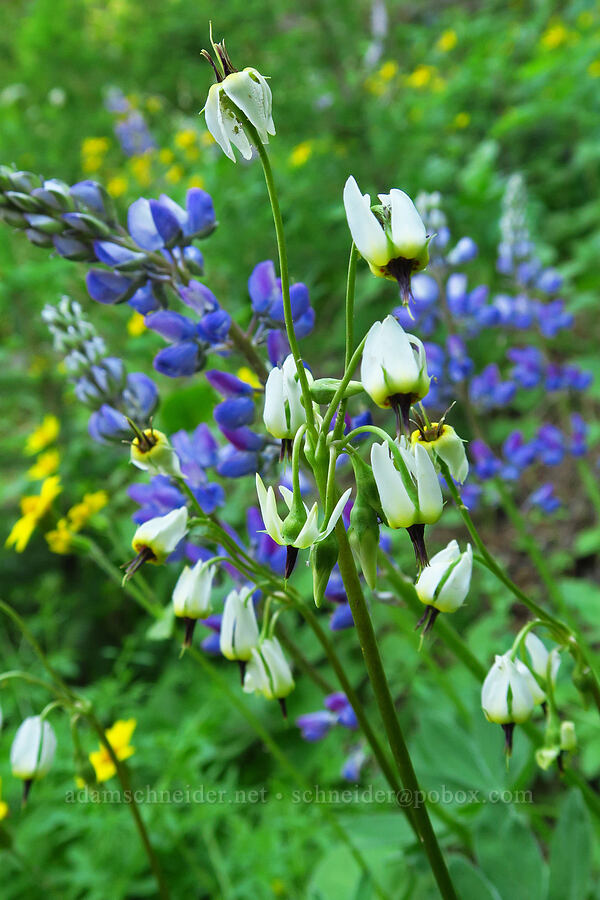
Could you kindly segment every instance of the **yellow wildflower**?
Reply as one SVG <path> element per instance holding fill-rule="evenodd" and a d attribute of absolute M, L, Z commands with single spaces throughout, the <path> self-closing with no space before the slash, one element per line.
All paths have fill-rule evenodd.
<path fill-rule="evenodd" d="M 305 164 L 312 154 L 313 142 L 308 140 L 301 143 L 295 147 L 290 155 L 290 162 L 292 166 L 299 167 Z"/>
<path fill-rule="evenodd" d="M 116 175 L 109 179 L 106 186 L 110 195 L 116 198 L 123 195 L 128 190 L 128 181 L 123 175 Z"/>
<path fill-rule="evenodd" d="M 200 137 L 200 144 L 204 147 L 208 147 L 215 143 L 215 141 L 209 131 L 204 131 Z"/>
<path fill-rule="evenodd" d="M 456 129 L 462 129 L 467 128 L 471 121 L 471 117 L 469 113 L 464 111 L 458 113 L 453 120 L 453 124 Z"/>
<path fill-rule="evenodd" d="M 128 758 L 135 752 L 135 748 L 130 745 L 130 741 L 137 724 L 135 719 L 119 720 L 110 728 L 106 732 L 106 737 L 118 760 L 122 761 Z M 94 768 L 98 782 L 102 782 L 111 778 L 116 772 L 116 768 L 105 746 L 101 745 L 99 750 L 90 753 L 89 758 Z"/>
<path fill-rule="evenodd" d="M 169 168 L 165 174 L 165 180 L 172 184 L 180 182 L 184 174 L 183 168 L 180 165 L 176 164 Z"/>
<path fill-rule="evenodd" d="M 56 528 L 45 534 L 45 538 L 48 544 L 50 550 L 54 553 L 64 555 L 69 553 L 74 532 L 69 527 L 66 519 L 62 518 L 57 523 Z"/>
<path fill-rule="evenodd" d="M 161 98 L 155 95 L 154 95 L 147 98 L 146 103 L 146 109 L 151 113 L 156 113 L 160 111 L 163 106 L 163 102 Z"/>
<path fill-rule="evenodd" d="M 596 78 L 600 78 L 600 59 L 598 59 L 589 64 L 587 71 L 590 76 Z"/>
<path fill-rule="evenodd" d="M 129 162 L 129 168 L 136 179 L 141 186 L 147 186 L 152 182 L 151 171 L 151 157 L 147 154 L 133 156 Z"/>
<path fill-rule="evenodd" d="M 62 491 L 59 476 L 52 476 L 45 479 L 39 495 L 24 496 L 21 500 L 22 517 L 16 521 L 5 543 L 7 547 L 14 546 L 16 552 L 23 552 L 37 524 L 49 510 L 53 501 Z"/>
<path fill-rule="evenodd" d="M 385 82 L 392 80 L 398 72 L 399 68 L 397 62 L 390 60 L 384 63 L 380 68 L 377 74 L 380 79 Z"/>
<path fill-rule="evenodd" d="M 442 33 L 436 44 L 436 48 L 442 52 L 449 52 L 458 44 L 458 37 L 456 33 L 453 29 L 448 29 Z"/>
<path fill-rule="evenodd" d="M 93 492 L 84 494 L 83 501 L 88 507 L 92 513 L 89 514 L 93 514 L 104 508 L 109 503 L 109 497 L 107 492 L 103 490 Z"/>
<path fill-rule="evenodd" d="M 199 158 L 200 154 L 198 147 L 194 145 L 189 147 L 184 151 L 186 160 L 193 161 Z"/>
<path fill-rule="evenodd" d="M 194 175 L 189 179 L 188 184 L 188 188 L 198 188 L 203 189 L 206 183 L 204 178 L 199 175 Z"/>
<path fill-rule="evenodd" d="M 180 149 L 184 150 L 196 144 L 197 140 L 196 132 L 192 129 L 184 129 L 175 133 L 174 141 L 175 145 Z"/>
<path fill-rule="evenodd" d="M 60 455 L 58 449 L 51 449 L 41 453 L 36 462 L 28 471 L 28 477 L 33 480 L 41 480 L 55 473 L 59 467 L 60 459 Z"/>
<path fill-rule="evenodd" d="M 419 89 L 425 88 L 431 83 L 432 79 L 436 72 L 435 67 L 426 65 L 419 65 L 406 79 L 407 83 L 410 86 Z"/>
<path fill-rule="evenodd" d="M 174 154 L 172 150 L 168 148 L 162 148 L 159 152 L 159 159 L 162 164 L 168 165 L 172 162 L 174 158 Z"/>
<path fill-rule="evenodd" d="M 25 447 L 25 453 L 28 455 L 33 455 L 44 449 L 55 441 L 60 431 L 60 423 L 57 417 L 53 415 L 46 415 L 40 425 L 28 436 Z"/>
<path fill-rule="evenodd" d="M 557 21 L 549 25 L 539 41 L 545 48 L 550 50 L 555 49 L 567 41 L 569 37 L 569 33 L 563 22 Z"/>
<path fill-rule="evenodd" d="M 237 372 L 237 377 L 257 390 L 261 390 L 263 386 L 254 371 L 247 367 L 242 367 Z"/>
<path fill-rule="evenodd" d="M 365 81 L 365 87 L 368 92 L 375 96 L 380 96 L 384 94 L 386 90 L 385 84 L 382 80 L 375 76 L 369 76 Z"/>
<path fill-rule="evenodd" d="M 84 139 L 81 146 L 81 151 L 83 156 L 101 156 L 105 154 L 109 146 L 109 142 L 107 138 L 103 137 L 100 138 L 90 137 Z"/>
<path fill-rule="evenodd" d="M 136 337 L 142 334 L 146 329 L 144 316 L 137 312 L 134 312 L 127 322 L 127 330 L 130 336 Z"/>
<path fill-rule="evenodd" d="M 80 502 L 71 507 L 67 513 L 70 528 L 75 531 L 80 530 L 89 518 L 106 506 L 108 502 L 108 494 L 103 490 L 92 493 L 86 493 Z"/>
<path fill-rule="evenodd" d="M 9 814 L 10 810 L 8 804 L 4 801 L 0 799 L 0 820 L 6 818 Z M 0 776 L 0 797 L 1 799 L 2 787 L 2 779 Z"/>

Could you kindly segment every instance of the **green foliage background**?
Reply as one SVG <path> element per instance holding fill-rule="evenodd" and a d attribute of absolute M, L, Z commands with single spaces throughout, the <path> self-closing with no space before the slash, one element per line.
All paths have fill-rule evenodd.
<path fill-rule="evenodd" d="M 97 177 L 128 182 L 117 200 L 122 212 L 135 197 L 164 191 L 181 200 L 191 177 L 200 176 L 214 199 L 221 227 L 204 247 L 208 285 L 242 323 L 250 317 L 245 283 L 255 263 L 276 253 L 259 167 L 232 164 L 209 145 L 189 160 L 175 142 L 175 134 L 191 129 L 202 135 L 201 109 L 212 75 L 199 57 L 210 17 L 238 66 L 254 65 L 271 77 L 277 134 L 271 145 L 288 234 L 292 276 L 309 284 L 318 319 L 309 349 L 322 366 L 321 375 L 334 374 L 343 342 L 342 303 L 348 242 L 340 191 L 350 171 L 371 194 L 397 184 L 414 196 L 420 190 L 441 190 L 454 235 L 470 234 L 482 248 L 474 272 L 493 283 L 500 203 L 506 175 L 520 170 L 530 191 L 530 220 L 543 257 L 571 279 L 570 308 L 578 314 L 576 329 L 563 337 L 563 353 L 599 372 L 597 316 L 600 242 L 600 5 L 590 2 L 388 2 L 389 25 L 378 65 L 367 69 L 371 4 L 358 0 L 224 2 L 216 6 L 197 0 L 5 0 L 6 23 L 0 35 L 0 160 L 70 182 L 86 177 L 82 144 L 89 138 L 109 139 Z M 145 615 L 82 559 L 52 556 L 39 534 L 23 556 L 2 552 L 2 593 L 25 615 L 59 671 L 88 692 L 104 722 L 135 717 L 138 721 L 130 766 L 135 784 L 160 789 L 248 790 L 266 788 L 267 802 L 152 804 L 143 810 L 176 897 L 367 899 L 373 892 L 322 819 L 318 803 L 296 802 L 291 782 L 279 772 L 247 725 L 172 643 L 148 640 Z M 500 753 L 500 737 L 481 715 L 478 687 L 436 640 L 419 654 L 409 611 L 379 604 L 375 611 L 384 654 L 425 789 L 478 790 L 480 802 L 442 805 L 441 814 L 454 822 L 443 842 L 464 900 L 584 900 L 598 896 L 597 830 L 577 792 L 535 769 L 526 739 L 520 735 L 509 771 Z M 85 292 L 83 267 L 50 256 L 6 229 L 0 234 L 0 460 L 3 540 L 29 487 L 22 450 L 26 434 L 50 411 L 61 419 L 61 475 L 70 503 L 102 485 L 113 497 L 100 526 L 105 542 L 126 558 L 132 506 L 124 491 L 132 476 L 119 453 L 89 444 L 85 411 L 78 407 L 53 354 L 38 312 L 65 291 L 83 302 L 113 355 L 123 355 L 131 368 L 149 372 L 160 340 L 150 333 L 134 338 L 126 328 L 131 309 L 94 307 Z M 7 766 L 10 742 L 18 721 L 47 702 L 33 690 L 0 690 L 5 725 L 0 737 L 0 772 L 12 815 L 3 824 L 14 842 L 2 851 L 3 897 L 151 897 L 154 890 L 126 810 L 118 805 L 70 804 L 65 799 L 74 786 L 67 725 L 59 723 L 58 761 L 23 813 Z M 435 897 L 435 890 L 407 827 L 390 804 L 354 800 L 333 805 L 393 897 Z M 106 89 L 120 87 L 144 111 L 160 149 L 172 151 L 175 161 L 153 160 L 153 185 L 139 185 L 113 134 L 114 116 L 104 107 Z M 342 790 L 339 771 L 352 742 L 336 731 L 321 744 L 308 745 L 261 700 L 246 699 L 312 784 Z M 481 577 L 478 595 L 456 617 L 473 650 L 486 665 L 518 620 L 507 596 Z M 161 423 L 167 432 L 211 417 L 207 389 L 158 377 L 164 400 Z M 568 580 L 570 547 L 559 542 L 552 549 L 571 601 L 598 640 L 598 590 L 591 581 Z M 389 287 L 359 273 L 357 334 L 390 307 Z M 583 712 L 577 721 L 583 775 L 597 780 L 600 742 L 594 714 Z M 35 666 L 13 630 L 1 628 L 0 649 L 5 668 Z M 300 678 L 290 706 L 292 717 L 321 706 L 321 695 L 307 678 Z M 352 631 L 335 637 L 353 682 L 360 683 L 363 670 Z M 534 804 L 485 803 L 487 791 L 532 790 Z M 152 583 L 167 602 L 175 575 L 157 570 Z M 295 638 L 318 664 L 311 638 L 297 625 Z M 362 785 L 385 786 L 373 767 L 367 768 Z M 598 533 L 588 524 L 586 547 L 597 549 Z M 576 699 L 565 679 L 561 703 Z M 459 524 L 449 511 L 443 528 Z M 221 666 L 234 688 L 237 674 Z M 241 504 L 231 524 L 243 524 Z"/>

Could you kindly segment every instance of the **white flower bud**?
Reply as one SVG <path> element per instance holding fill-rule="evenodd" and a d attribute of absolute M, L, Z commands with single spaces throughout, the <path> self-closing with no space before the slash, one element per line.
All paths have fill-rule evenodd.
<path fill-rule="evenodd" d="M 130 461 L 139 469 L 147 471 L 153 475 L 161 474 L 171 477 L 182 478 L 182 473 L 179 459 L 165 434 L 153 428 L 148 428 L 142 434 L 142 439 L 135 437 L 131 444 Z"/>
<path fill-rule="evenodd" d="M 212 583 L 215 572 L 214 566 L 206 567 L 201 559 L 192 568 L 185 566 L 180 575 L 173 591 L 172 600 L 175 616 L 191 619 L 207 618 L 213 611 L 211 600 Z"/>
<path fill-rule="evenodd" d="M 244 691 L 248 693 L 255 692 L 261 693 L 266 699 L 277 699 L 282 700 L 289 695 L 295 686 L 291 671 L 278 640 L 274 637 L 260 642 L 257 648 L 252 649 L 252 655 L 247 667 L 244 680 Z"/>
<path fill-rule="evenodd" d="M 526 636 L 525 641 L 525 646 L 531 662 L 531 668 L 544 684 L 547 680 L 548 668 L 548 663 L 550 659 L 551 679 L 554 684 L 560 664 L 560 655 L 557 647 L 549 652 L 543 643 L 533 632 L 529 632 Z"/>
<path fill-rule="evenodd" d="M 432 557 L 430 561 L 430 565 L 424 568 L 416 582 L 415 589 L 419 598 L 423 604 L 430 605 L 442 612 L 454 612 L 463 604 L 469 590 L 472 571 L 472 549 L 470 543 L 462 554 L 457 543 L 454 539 L 447 547 Z"/>
<path fill-rule="evenodd" d="M 220 651 L 227 659 L 245 661 L 250 660 L 253 649 L 258 645 L 259 633 L 252 597 L 252 588 L 244 588 L 240 591 L 231 591 L 225 601 L 220 633 Z"/>
<path fill-rule="evenodd" d="M 397 460 L 391 453 L 388 443 L 373 444 L 371 451 L 371 463 L 382 507 L 391 528 L 408 528 L 415 524 L 433 524 L 442 516 L 443 500 L 436 472 L 426 451 L 419 445 L 407 450 L 405 442 L 401 442 L 400 451 L 402 462 L 401 467 L 397 467 Z"/>
<path fill-rule="evenodd" d="M 254 68 L 249 67 L 240 72 L 232 72 L 226 76 L 224 80 L 212 85 L 210 89 L 204 111 L 208 130 L 224 152 L 232 161 L 236 161 L 232 145 L 240 152 L 243 158 L 250 159 L 252 155 L 252 144 L 244 128 L 242 113 L 256 129 L 262 144 L 268 143 L 268 136 L 276 134 L 272 116 L 272 94 L 266 79 Z"/>
<path fill-rule="evenodd" d="M 494 664 L 487 675 L 482 686 L 481 699 L 482 707 L 487 719 L 500 724 L 521 723 L 529 719 L 536 702 L 542 702 L 545 696 L 526 666 L 519 660 L 511 660 L 510 652 L 503 655 L 496 655 Z"/>
<path fill-rule="evenodd" d="M 399 395 L 407 397 L 411 404 L 425 397 L 429 389 L 430 377 L 428 376 L 425 352 L 422 342 L 416 337 L 406 332 L 393 316 L 389 315 L 381 322 L 375 322 L 369 330 L 363 352 L 361 368 L 361 381 L 365 390 L 377 405 L 383 408 L 393 405 L 393 398 Z"/>
<path fill-rule="evenodd" d="M 432 423 L 430 428 L 414 431 L 411 435 L 411 443 L 418 443 L 424 447 L 434 460 L 437 457 L 448 466 L 451 475 L 454 480 L 462 484 L 466 480 L 469 470 L 469 465 L 465 450 L 464 441 L 460 438 L 452 427 L 443 423 Z"/>
<path fill-rule="evenodd" d="M 188 510 L 184 505 L 163 516 L 153 518 L 140 525 L 134 535 L 132 542 L 133 549 L 139 554 L 146 550 L 147 561 L 156 564 L 162 564 L 175 549 L 187 532 Z"/>
<path fill-rule="evenodd" d="M 577 746 L 577 742 L 574 722 L 568 720 L 561 722 L 560 731 L 560 750 L 571 752 L 575 750 Z"/>
<path fill-rule="evenodd" d="M 290 440 L 294 438 L 299 428 L 306 423 L 306 415 L 302 400 L 302 391 L 299 383 L 295 361 L 291 353 L 286 359 L 281 368 L 275 367 L 270 371 L 265 387 L 265 400 L 263 417 L 266 428 L 274 437 L 284 440 Z M 314 381 L 310 371 L 305 370 L 309 385 Z"/>
<path fill-rule="evenodd" d="M 14 776 L 27 781 L 43 777 L 50 770 L 54 757 L 57 743 L 54 731 L 50 723 L 43 719 L 39 715 L 26 718 L 19 727 L 12 744 L 10 754 L 12 772 Z"/>

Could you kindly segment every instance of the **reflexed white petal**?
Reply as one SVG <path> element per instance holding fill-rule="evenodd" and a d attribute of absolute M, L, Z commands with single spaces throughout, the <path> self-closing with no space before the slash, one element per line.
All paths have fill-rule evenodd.
<path fill-rule="evenodd" d="M 278 513 L 277 508 L 276 500 L 273 488 L 269 487 L 266 500 L 266 514 L 265 525 L 267 532 L 273 540 L 282 545 L 286 543 L 282 535 L 281 531 L 283 523 Z"/>
<path fill-rule="evenodd" d="M 275 437 L 281 439 L 289 437 L 289 431 L 285 413 L 283 375 L 282 371 L 278 367 L 274 367 L 269 373 L 265 387 L 265 398 L 263 418 L 267 430 Z"/>
<path fill-rule="evenodd" d="M 388 396 L 388 388 L 384 378 L 379 350 L 380 337 L 382 326 L 382 322 L 374 322 L 368 333 L 363 351 L 360 376 L 363 387 L 377 405 L 384 407 Z"/>
<path fill-rule="evenodd" d="M 433 524 L 440 518 L 443 508 L 443 497 L 436 472 L 428 452 L 418 443 L 415 447 L 415 457 L 420 523 Z"/>
<path fill-rule="evenodd" d="M 272 98 L 271 91 L 265 79 L 254 68 L 247 68 L 240 72 L 230 73 L 222 84 L 224 91 L 232 101 L 247 117 L 257 130 L 262 143 L 268 143 L 268 132 L 275 134 L 271 113 L 272 109 Z"/>
<path fill-rule="evenodd" d="M 43 777 L 51 767 L 54 757 L 57 743 L 54 731 L 50 723 L 38 716 L 32 716 L 25 719 L 19 727 L 11 746 L 10 757 L 12 772 L 14 776 L 25 780 Z"/>
<path fill-rule="evenodd" d="M 511 693 L 510 701 L 511 721 L 518 723 L 526 721 L 530 716 L 532 712 L 534 704 L 534 696 L 532 692 L 532 681 L 539 693 L 540 690 L 535 680 L 527 668 L 518 659 L 514 662 L 507 660 L 509 681 Z M 524 674 L 523 669 L 529 674 L 529 678 Z"/>
<path fill-rule="evenodd" d="M 515 659 L 514 664 L 515 670 L 522 682 L 526 687 L 532 698 L 532 702 L 535 704 L 544 702 L 546 698 L 544 692 L 527 666 L 519 659 Z"/>
<path fill-rule="evenodd" d="M 348 488 L 340 498 L 333 510 L 326 528 L 320 535 L 319 540 L 323 539 L 329 535 L 337 523 L 343 512 L 345 506 L 351 494 L 352 489 Z"/>
<path fill-rule="evenodd" d="M 237 609 L 239 605 L 239 599 L 236 591 L 231 591 L 226 598 L 221 622 L 220 633 L 220 648 L 221 652 L 226 658 L 231 660 L 235 659 L 233 647 L 233 639 L 234 627 Z"/>
<path fill-rule="evenodd" d="M 220 104 L 220 96 L 222 89 L 222 84 L 213 84 L 209 90 L 207 101 L 204 109 L 206 124 L 210 133 L 226 155 L 234 162 L 236 162 L 235 155 L 233 151 L 226 131 L 223 126 Z"/>
<path fill-rule="evenodd" d="M 390 193 L 392 242 L 396 251 L 395 255 L 408 259 L 417 258 L 422 251 L 426 243 L 426 229 L 412 201 L 405 192 L 393 188 Z"/>
<path fill-rule="evenodd" d="M 545 683 L 547 676 L 547 666 L 549 657 L 551 657 L 551 676 L 553 684 L 560 664 L 560 655 L 556 647 L 550 653 L 543 643 L 533 632 L 529 632 L 525 639 L 525 645 L 530 658 L 532 671 Z"/>
<path fill-rule="evenodd" d="M 436 609 L 448 613 L 456 611 L 464 602 L 469 590 L 472 572 L 472 549 L 469 544 L 467 549 L 453 569 L 443 585 L 435 602 Z"/>
<path fill-rule="evenodd" d="M 319 535 L 318 520 L 318 504 L 315 502 L 309 512 L 306 520 L 296 539 L 294 540 L 293 545 L 299 549 L 304 549 L 311 546 L 315 542 Z"/>
<path fill-rule="evenodd" d="M 361 254 L 367 261 L 377 266 L 385 266 L 391 257 L 388 240 L 381 225 L 370 208 L 370 195 L 362 195 L 353 176 L 349 176 L 344 187 L 343 198 L 348 223 L 354 243 Z"/>
<path fill-rule="evenodd" d="M 508 696 L 509 680 L 505 656 L 496 656 L 494 663 L 483 682 L 481 694 L 481 702 L 483 710 L 488 720 L 501 724 L 507 723 L 511 721 L 508 703 Z"/>
<path fill-rule="evenodd" d="M 187 508 L 183 506 L 170 512 L 164 516 L 154 518 L 140 525 L 136 531 L 131 545 L 138 553 L 145 547 L 151 548 L 158 561 L 163 561 L 176 547 L 187 531 L 187 525 L 188 513 Z"/>
<path fill-rule="evenodd" d="M 294 680 L 289 665 L 286 660 L 279 642 L 275 637 L 261 642 L 259 650 L 264 660 L 268 674 L 270 678 L 271 693 L 273 698 L 284 698 L 294 689 Z"/>
<path fill-rule="evenodd" d="M 415 354 L 410 344 L 407 334 L 393 316 L 389 315 L 383 321 L 379 339 L 379 345 L 378 349 L 385 380 L 388 388 L 388 396 L 399 393 L 414 393 L 419 379 L 419 367 L 415 358 Z"/>
<path fill-rule="evenodd" d="M 390 526 L 394 528 L 407 527 L 415 523 L 416 510 L 404 486 L 401 475 L 396 469 L 390 456 L 390 452 L 386 444 L 373 444 L 371 451 L 371 463 L 383 510 Z"/>
<path fill-rule="evenodd" d="M 256 692 L 261 693 L 268 699 L 272 699 L 272 693 L 269 678 L 263 661 L 260 655 L 256 649 L 252 649 L 251 656 L 246 669 L 243 688 L 244 692 L 249 693 Z"/>

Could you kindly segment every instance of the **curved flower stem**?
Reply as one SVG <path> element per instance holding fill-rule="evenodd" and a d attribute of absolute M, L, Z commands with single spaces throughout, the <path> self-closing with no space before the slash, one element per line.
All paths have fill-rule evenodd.
<path fill-rule="evenodd" d="M 563 594 L 548 566 L 545 558 L 536 541 L 529 532 L 524 518 L 500 479 L 494 479 L 495 486 L 498 491 L 504 509 L 520 537 L 527 552 L 532 562 L 547 590 L 550 597 L 568 624 L 576 639 L 577 645 L 590 672 L 593 676 L 590 686 L 596 705 L 600 711 L 600 677 L 595 662 L 593 653 L 589 647 L 568 608 Z"/>
<path fill-rule="evenodd" d="M 93 712 L 90 711 L 84 714 L 96 732 L 101 743 L 109 755 L 114 766 L 125 796 L 141 841 L 147 856 L 149 864 L 157 882 L 158 892 L 161 900 L 168 900 L 170 894 L 160 865 L 139 810 L 126 766 L 121 763 L 107 737 L 103 727 Z"/>
<path fill-rule="evenodd" d="M 399 771 L 402 783 L 412 802 L 412 814 L 441 895 L 446 900 L 458 900 L 425 805 L 419 802 L 422 795 L 409 752 L 400 725 L 385 673 L 374 629 L 361 587 L 347 535 L 341 519 L 335 529 L 339 545 L 339 556 L 338 563 L 350 605 L 366 667 L 391 749 Z"/>
<path fill-rule="evenodd" d="M 238 693 L 232 690 L 227 681 L 210 661 L 196 647 L 190 647 L 188 652 L 202 667 L 211 679 L 246 720 L 252 729 L 268 748 L 272 755 L 288 773 L 301 789 L 313 792 L 313 787 L 291 761 L 261 722 L 248 708 Z M 378 882 L 361 853 L 355 845 L 347 832 L 326 805 L 319 805 L 320 810 L 340 839 L 346 844 L 355 860 L 363 872 L 370 878 L 377 893 L 382 898 L 390 898 Z"/>
<path fill-rule="evenodd" d="M 273 174 L 268 154 L 253 125 L 244 117 L 244 128 L 250 133 L 253 143 L 257 149 L 262 165 L 273 216 L 278 250 L 285 323 L 287 335 L 291 351 L 295 361 L 305 409 L 308 429 L 313 445 L 316 443 L 316 430 L 311 396 L 308 381 L 302 360 L 295 332 L 291 307 L 289 273 L 283 222 Z"/>
<path fill-rule="evenodd" d="M 356 271 L 359 255 L 356 245 L 352 242 L 348 267 L 345 303 L 345 323 L 346 327 L 345 342 L 345 374 L 349 371 L 353 371 L 352 361 L 353 357 L 354 331 L 354 307 L 355 293 Z M 345 413 L 347 405 L 347 401 L 341 401 L 338 416 L 334 430 L 334 439 L 339 439 L 343 433 Z M 361 344 L 361 352 L 364 345 L 365 337 Z M 352 376 L 348 374 L 348 380 Z"/>
<path fill-rule="evenodd" d="M 263 384 L 267 381 L 268 372 L 265 364 L 254 344 L 244 333 L 238 324 L 233 319 L 231 320 L 230 335 L 231 340 L 234 345 L 246 359 L 250 366 L 257 375 Z"/>

